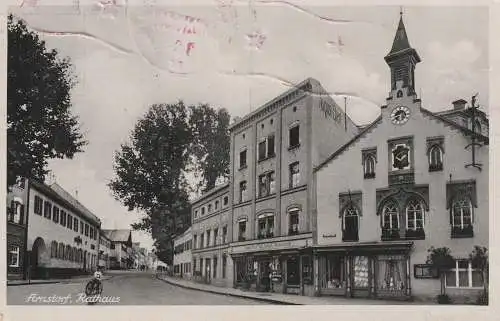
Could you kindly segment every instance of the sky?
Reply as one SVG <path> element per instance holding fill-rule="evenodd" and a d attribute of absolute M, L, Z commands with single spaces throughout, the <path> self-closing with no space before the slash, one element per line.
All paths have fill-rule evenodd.
<path fill-rule="evenodd" d="M 388 94 L 390 82 L 389 69 L 383 58 L 390 50 L 400 16 L 400 7 L 386 6 L 359 7 L 297 6 L 292 2 L 264 1 L 235 5 L 233 0 L 216 0 L 205 6 L 148 7 L 126 6 L 118 0 L 116 6 L 101 5 L 54 7 L 45 6 L 16 8 L 12 10 L 40 34 L 48 47 L 71 59 L 78 82 L 72 93 L 73 113 L 79 116 L 82 130 L 89 142 L 84 152 L 69 160 L 54 160 L 48 165 L 58 183 L 73 194 L 77 191 L 79 201 L 101 218 L 103 228 L 130 228 L 130 224 L 139 220 L 143 213 L 131 212 L 112 196 L 107 184 L 114 176 L 113 167 L 114 153 L 127 141 L 135 124 L 153 103 L 172 103 L 181 99 L 190 104 L 207 103 L 217 108 L 226 108 L 233 117 L 241 117 L 308 77 L 316 78 L 342 107 L 346 94 L 348 115 L 358 124 L 367 124 L 378 116 Z M 416 49 L 423 61 L 416 68 L 416 88 L 424 107 L 432 111 L 450 109 L 452 101 L 461 98 L 468 100 L 478 91 L 481 108 L 488 113 L 488 7 L 403 7 L 403 18 L 411 46 Z M 152 245 L 152 239 L 144 233 L 133 232 L 133 239 L 149 249 Z"/>

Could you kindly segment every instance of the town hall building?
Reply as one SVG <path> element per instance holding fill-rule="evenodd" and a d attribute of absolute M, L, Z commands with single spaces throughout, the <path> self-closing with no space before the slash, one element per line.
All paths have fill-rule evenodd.
<path fill-rule="evenodd" d="M 315 261 L 315 291 L 317 295 L 337 295 L 351 297 L 418 299 L 433 299 L 440 293 L 441 283 L 426 261 L 429 249 L 447 247 L 456 261 L 454 267 L 445 273 L 444 282 L 446 293 L 456 302 L 474 299 L 483 288 L 481 272 L 467 260 L 475 245 L 488 247 L 488 189 L 489 175 L 488 120 L 485 113 L 478 109 L 476 97 L 472 97 L 470 105 L 463 98 L 453 102 L 450 110 L 436 113 L 425 109 L 415 90 L 415 67 L 421 60 L 416 50 L 411 48 L 401 16 L 392 48 L 385 58 L 391 73 L 390 93 L 379 117 L 346 144 L 332 153 L 328 159 L 314 169 L 317 204 L 317 229 L 313 249 Z"/>

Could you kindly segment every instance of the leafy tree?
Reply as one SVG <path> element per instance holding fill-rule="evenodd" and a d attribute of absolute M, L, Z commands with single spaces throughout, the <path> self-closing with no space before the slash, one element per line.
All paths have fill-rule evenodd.
<path fill-rule="evenodd" d="M 115 197 L 131 210 L 137 210 L 147 213 L 140 222 L 133 225 L 134 229 L 148 231 L 154 240 L 158 258 L 167 263 L 171 260 L 173 247 L 172 240 L 173 236 L 180 233 L 190 225 L 189 185 L 184 174 L 192 164 L 203 173 L 203 183 L 206 187 L 215 186 L 216 179 L 227 174 L 229 159 L 229 134 L 227 129 L 229 124 L 229 115 L 226 110 L 216 111 L 207 105 L 187 106 L 181 101 L 174 104 L 153 104 L 144 117 L 138 121 L 131 135 L 130 143 L 123 144 L 120 151 L 116 152 L 114 166 L 116 177 L 108 184 Z"/>
<path fill-rule="evenodd" d="M 441 295 L 445 294 L 444 275 L 446 271 L 454 266 L 455 260 L 451 254 L 450 249 L 446 247 L 436 248 L 432 247 L 428 249 L 427 264 L 431 264 L 438 273 L 440 277 L 441 285 Z"/>
<path fill-rule="evenodd" d="M 7 187 L 14 185 L 18 177 L 34 178 L 42 180 L 48 172 L 46 168 L 48 159 L 57 158 L 72 158 L 76 152 L 82 152 L 82 147 L 87 143 L 79 131 L 78 118 L 70 114 L 71 102 L 70 92 L 76 82 L 71 71 L 71 65 L 68 58 L 60 58 L 56 50 L 47 50 L 45 44 L 35 32 L 29 30 L 23 21 L 9 14 L 8 23 L 7 128 Z"/>
<path fill-rule="evenodd" d="M 489 265 L 489 259 L 488 248 L 475 245 L 472 252 L 469 256 L 472 266 L 478 268 L 481 272 L 482 279 L 484 288 L 483 294 L 487 302 L 488 297 Z"/>

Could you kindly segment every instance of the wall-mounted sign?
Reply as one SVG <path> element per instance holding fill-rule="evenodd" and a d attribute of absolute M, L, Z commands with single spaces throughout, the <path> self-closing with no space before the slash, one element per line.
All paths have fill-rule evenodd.
<path fill-rule="evenodd" d="M 336 234 L 323 234 L 322 237 L 325 238 L 335 238 L 336 236 Z"/>

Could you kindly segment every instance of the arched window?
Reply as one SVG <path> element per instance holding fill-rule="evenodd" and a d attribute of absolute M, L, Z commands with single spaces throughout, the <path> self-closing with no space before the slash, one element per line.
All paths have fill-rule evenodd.
<path fill-rule="evenodd" d="M 358 241 L 359 215 L 357 208 L 351 204 L 344 209 L 342 215 L 343 241 Z"/>
<path fill-rule="evenodd" d="M 399 213 L 397 205 L 394 201 L 391 201 L 386 204 L 383 209 L 382 214 L 382 227 L 385 229 L 391 230 L 395 230 L 399 229 Z"/>
<path fill-rule="evenodd" d="M 51 257 L 53 258 L 57 258 L 58 256 L 58 245 L 56 241 L 52 241 L 51 244 Z"/>
<path fill-rule="evenodd" d="M 371 178 L 375 177 L 375 159 L 373 155 L 368 155 L 365 157 L 364 164 L 364 177 L 367 178 Z"/>
<path fill-rule="evenodd" d="M 424 221 L 425 213 L 424 208 L 421 202 L 413 198 L 408 204 L 406 208 L 406 229 L 414 231 L 420 229 L 424 229 Z"/>
<path fill-rule="evenodd" d="M 70 260 L 71 252 L 71 247 L 70 245 L 66 245 L 65 250 L 65 260 Z"/>
<path fill-rule="evenodd" d="M 443 166 L 443 152 L 440 146 L 436 145 L 434 145 L 430 148 L 429 153 L 429 169 L 432 170 L 441 170 Z"/>
<path fill-rule="evenodd" d="M 465 197 L 461 197 L 454 201 L 452 205 L 452 226 L 457 227 L 463 229 L 472 225 L 472 205 L 470 199 Z"/>

